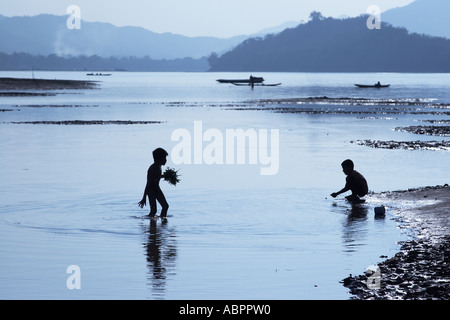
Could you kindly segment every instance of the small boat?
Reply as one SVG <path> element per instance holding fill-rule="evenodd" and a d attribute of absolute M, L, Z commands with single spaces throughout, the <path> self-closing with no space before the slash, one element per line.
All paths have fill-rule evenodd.
<path fill-rule="evenodd" d="M 99 73 L 88 73 L 85 75 L 90 76 L 111 76 L 111 74 Z"/>
<path fill-rule="evenodd" d="M 268 84 L 260 83 L 256 83 L 258 84 L 254 84 L 254 86 L 278 86 L 282 84 L 280 83 Z M 240 86 L 251 86 L 251 83 L 238 83 L 232 82 L 233 85 Z"/>
<path fill-rule="evenodd" d="M 356 84 L 354 85 L 360 88 L 386 88 L 390 86 L 390 84 L 384 85 L 379 84 L 381 83 L 376 83 L 378 84 L 370 85 Z"/>
<path fill-rule="evenodd" d="M 256 84 L 257 83 L 262 83 L 264 80 L 264 78 L 260 77 L 251 77 L 248 79 L 220 79 L 216 80 L 217 82 L 222 83 L 244 83 L 249 84 L 252 82 Z"/>

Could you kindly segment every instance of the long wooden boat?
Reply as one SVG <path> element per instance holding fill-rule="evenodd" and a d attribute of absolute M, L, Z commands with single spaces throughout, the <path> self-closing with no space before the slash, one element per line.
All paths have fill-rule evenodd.
<path fill-rule="evenodd" d="M 220 83 L 246 83 L 248 84 L 252 82 L 253 80 L 253 83 L 262 83 L 264 80 L 264 78 L 260 77 L 253 77 L 253 79 L 219 79 L 215 81 L 218 81 Z"/>
<path fill-rule="evenodd" d="M 282 84 L 280 83 L 268 84 L 260 83 L 256 83 L 258 84 L 254 84 L 254 86 L 278 86 Z M 238 86 L 251 86 L 251 83 L 237 83 L 233 82 L 232 84 Z"/>
<path fill-rule="evenodd" d="M 390 84 L 384 85 L 377 84 L 373 85 L 366 85 L 360 84 L 356 84 L 354 85 L 360 88 L 386 88 L 390 86 Z"/>

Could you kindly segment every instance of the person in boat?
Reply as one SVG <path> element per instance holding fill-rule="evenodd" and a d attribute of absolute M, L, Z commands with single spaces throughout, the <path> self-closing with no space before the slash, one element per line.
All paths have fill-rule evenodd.
<path fill-rule="evenodd" d="M 254 87 L 255 79 L 251 74 L 250 79 L 250 84 L 253 89 Z"/>
<path fill-rule="evenodd" d="M 381 87 L 381 84 L 379 80 L 375 85 L 377 87 Z"/>
<path fill-rule="evenodd" d="M 349 191 L 353 193 L 345 198 L 351 203 L 355 204 L 364 202 L 365 201 L 359 198 L 365 196 L 368 192 L 368 185 L 366 180 L 363 175 L 358 172 L 354 169 L 354 164 L 352 160 L 348 159 L 343 161 L 341 165 L 343 169 L 343 173 L 347 175 L 346 179 L 346 183 L 343 189 L 330 195 L 334 198 L 340 194 Z"/>

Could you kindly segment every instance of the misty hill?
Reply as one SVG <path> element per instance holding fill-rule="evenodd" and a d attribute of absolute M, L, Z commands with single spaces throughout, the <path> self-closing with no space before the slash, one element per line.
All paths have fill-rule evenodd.
<path fill-rule="evenodd" d="M 408 33 L 407 29 L 395 28 L 388 24 L 382 22 L 381 29 L 370 30 L 367 26 L 368 16 L 363 16 L 341 20 L 330 18 L 324 18 L 318 13 L 307 23 L 284 31 L 276 35 L 269 35 L 262 38 L 254 38 L 248 39 L 230 51 L 220 56 L 212 55 L 208 60 L 211 66 L 210 71 L 274 71 L 297 72 L 450 72 L 450 40 L 440 38 Z"/>
<path fill-rule="evenodd" d="M 139 58 L 135 57 L 117 57 L 103 58 L 96 55 L 88 56 L 81 55 L 81 56 L 62 57 L 54 54 L 46 56 L 40 55 L 33 55 L 26 53 L 21 53 L 7 54 L 0 52 L 0 70 L 10 71 L 15 70 L 37 70 L 60 71 L 136 71 L 169 72 L 175 71 L 180 72 L 204 72 L 208 70 L 209 66 L 206 58 L 195 59 L 188 57 L 181 59 L 152 59 L 148 57 Z"/>
<path fill-rule="evenodd" d="M 411 32 L 428 35 L 445 37 L 450 39 L 450 21 L 449 17 L 450 11 L 450 0 L 416 0 L 416 1 L 406 6 L 389 10 L 381 14 L 381 20 L 389 23 L 395 26 L 404 27 Z"/>
<path fill-rule="evenodd" d="M 48 55 L 55 54 L 60 56 L 97 55 L 101 57 L 123 57 L 127 56 L 143 57 L 147 56 L 153 59 L 174 59 L 188 57 L 199 58 L 208 55 L 212 52 L 223 52 L 230 49 L 245 39 L 247 36 L 239 36 L 227 39 L 223 39 L 211 37 L 188 37 L 169 33 L 159 34 L 140 27 L 118 27 L 108 23 L 90 22 L 81 21 L 81 29 L 68 29 L 66 23 L 69 16 L 59 16 L 43 14 L 38 16 L 14 17 L 5 17 L 0 15 L 0 51 L 9 54 L 16 52 L 23 52 L 35 55 Z"/>

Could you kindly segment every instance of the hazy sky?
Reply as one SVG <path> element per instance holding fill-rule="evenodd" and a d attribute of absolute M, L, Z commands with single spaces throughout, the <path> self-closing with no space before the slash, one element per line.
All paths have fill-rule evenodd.
<path fill-rule="evenodd" d="M 66 15 L 67 6 L 74 5 L 80 6 L 82 20 L 91 21 L 108 22 L 118 26 L 140 26 L 158 33 L 169 32 L 191 36 L 210 36 L 227 37 L 244 34 L 250 34 L 265 28 L 276 26 L 285 22 L 307 20 L 312 10 L 320 11 L 324 16 L 339 17 L 344 15 L 355 16 L 366 12 L 367 8 L 372 5 L 377 5 L 383 11 L 396 7 L 407 5 L 415 0 L 128 0 L 124 1 L 98 0 L 0 0 L 0 14 L 7 16 L 37 15 L 43 13 L 48 13 L 58 15 Z"/>

